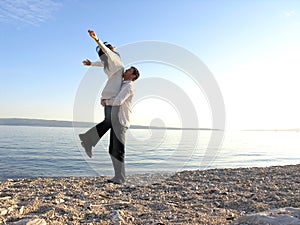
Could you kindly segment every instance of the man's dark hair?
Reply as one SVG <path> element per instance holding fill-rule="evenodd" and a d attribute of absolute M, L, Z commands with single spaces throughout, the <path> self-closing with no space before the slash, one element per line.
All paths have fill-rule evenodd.
<path fill-rule="evenodd" d="M 133 66 L 131 66 L 132 70 L 133 68 L 134 70 L 132 74 L 136 76 L 134 79 L 131 80 L 134 81 L 138 79 L 140 75 L 139 71 L 138 70 L 138 69 Z"/>

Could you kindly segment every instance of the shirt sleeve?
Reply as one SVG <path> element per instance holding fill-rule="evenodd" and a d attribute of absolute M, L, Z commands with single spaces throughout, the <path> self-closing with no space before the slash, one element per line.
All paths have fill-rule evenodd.
<path fill-rule="evenodd" d="M 131 85 L 129 84 L 126 85 L 126 86 L 121 89 L 121 90 L 115 98 L 107 99 L 106 102 L 107 105 L 115 106 L 119 106 L 123 104 L 126 100 L 127 99 L 132 95 L 133 95 L 133 89 Z"/>
<path fill-rule="evenodd" d="M 91 66 L 93 66 L 104 67 L 104 66 L 103 62 L 99 61 L 94 61 L 96 62 L 91 62 Z"/>
<path fill-rule="evenodd" d="M 117 54 L 115 53 L 110 49 L 99 39 L 97 43 L 98 43 L 99 46 L 106 55 L 112 60 L 113 60 L 114 54 Z"/>

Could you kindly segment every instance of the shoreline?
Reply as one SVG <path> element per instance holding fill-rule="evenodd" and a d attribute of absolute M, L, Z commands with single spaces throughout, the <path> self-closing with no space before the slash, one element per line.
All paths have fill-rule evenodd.
<path fill-rule="evenodd" d="M 230 224 L 240 217 L 247 214 L 286 207 L 300 208 L 300 164 L 293 165 L 262 167 L 231 168 L 183 171 L 173 174 L 163 174 L 159 176 L 154 174 L 134 175 L 129 175 L 127 183 L 120 185 L 106 183 L 107 177 L 56 177 L 9 179 L 0 181 L 0 224 L 15 224 L 19 221 L 30 218 L 35 218 L 45 222 L 44 224 L 181 224 Z"/>

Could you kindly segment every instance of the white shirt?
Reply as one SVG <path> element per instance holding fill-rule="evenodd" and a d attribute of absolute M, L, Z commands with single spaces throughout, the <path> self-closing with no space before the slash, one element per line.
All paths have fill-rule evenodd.
<path fill-rule="evenodd" d="M 132 105 L 132 99 L 134 94 L 133 83 L 132 81 L 124 81 L 123 80 L 121 89 L 120 91 L 116 97 L 108 100 L 106 100 L 106 104 L 109 105 L 116 106 L 120 106 L 118 115 L 120 124 L 125 127 L 129 127 L 130 125 L 130 118 L 132 111 L 131 109 Z"/>
<path fill-rule="evenodd" d="M 102 99 L 108 99 L 116 97 L 120 90 L 122 82 L 122 77 L 124 70 L 124 65 L 119 56 L 104 45 L 105 49 L 102 45 L 102 49 L 108 57 L 108 59 L 109 69 L 104 69 L 104 72 L 108 75 L 108 79 L 104 88 L 102 92 Z M 97 62 L 92 62 L 91 66 L 98 66 L 102 67 L 104 66 L 102 62 L 100 61 L 95 61 Z"/>

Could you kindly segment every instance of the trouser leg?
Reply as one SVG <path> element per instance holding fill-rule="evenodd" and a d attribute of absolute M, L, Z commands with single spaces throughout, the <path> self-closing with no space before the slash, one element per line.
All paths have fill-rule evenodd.
<path fill-rule="evenodd" d="M 115 175 L 113 179 L 114 181 L 118 183 L 122 183 L 125 182 L 125 166 L 124 162 L 122 162 L 117 159 L 113 156 L 111 154 L 111 158 L 115 174 Z"/>
<path fill-rule="evenodd" d="M 112 126 L 110 134 L 110 140 L 109 151 L 112 161 L 115 173 L 115 175 L 114 180 L 121 183 L 125 181 L 125 166 L 124 162 L 125 154 L 125 135 L 127 128 L 122 126 L 119 122 L 119 118 L 116 116 L 114 116 L 114 111 L 112 114 Z"/>
<path fill-rule="evenodd" d="M 116 135 L 114 128 L 111 128 L 110 135 L 109 153 L 112 156 L 121 162 L 124 162 L 125 154 L 125 150 L 124 139 L 123 137 L 123 141 L 119 141 L 121 140 L 117 137 L 120 135 Z M 124 134 L 122 136 L 124 135 L 125 137 L 125 131 Z"/>
<path fill-rule="evenodd" d="M 111 120 L 111 112 L 112 107 L 110 106 L 105 106 L 104 110 L 105 114 L 105 117 L 103 121 L 90 129 L 84 134 L 84 137 L 89 144 L 95 147 L 95 146 L 106 132 L 112 127 Z"/>
<path fill-rule="evenodd" d="M 116 134 L 115 133 L 113 128 L 112 127 L 110 134 L 110 140 L 109 151 L 113 166 L 115 174 L 113 180 L 118 183 L 122 183 L 125 182 L 125 175 L 124 152 L 124 144 L 118 139 Z"/>

